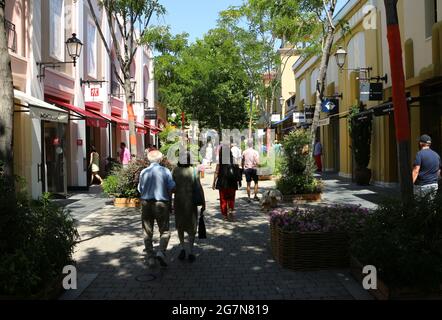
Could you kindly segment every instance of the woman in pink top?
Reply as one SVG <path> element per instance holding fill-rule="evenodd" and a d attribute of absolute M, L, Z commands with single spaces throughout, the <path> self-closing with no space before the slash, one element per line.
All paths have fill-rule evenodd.
<path fill-rule="evenodd" d="M 120 162 L 122 163 L 123 167 L 126 167 L 129 163 L 131 159 L 130 151 L 129 150 L 124 142 L 123 141 L 120 145 Z"/>

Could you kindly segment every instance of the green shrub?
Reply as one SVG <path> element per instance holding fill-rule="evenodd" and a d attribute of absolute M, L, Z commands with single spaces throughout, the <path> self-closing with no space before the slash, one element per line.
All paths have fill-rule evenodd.
<path fill-rule="evenodd" d="M 434 201 L 427 199 L 418 199 L 412 204 L 404 204 L 396 200 L 392 200 L 380 206 L 369 218 L 365 227 L 358 238 L 353 242 L 351 250 L 353 255 L 364 265 L 374 265 L 377 269 L 379 278 L 386 282 L 388 286 L 399 288 L 410 287 L 415 287 L 423 290 L 438 289 L 442 281 L 442 196 L 438 195 Z"/>
<path fill-rule="evenodd" d="M 352 143 L 351 148 L 354 155 L 356 164 L 359 169 L 363 169 L 368 167 L 370 161 L 371 151 L 371 145 L 372 125 L 373 119 L 371 114 L 369 114 L 363 119 L 357 119 L 360 112 L 364 111 L 363 109 L 357 106 L 353 106 L 350 110 L 348 119 L 349 131 Z"/>
<path fill-rule="evenodd" d="M 0 295 L 6 295 L 22 297 L 28 297 L 41 291 L 49 284 L 61 277 L 63 267 L 73 263 L 72 258 L 73 251 L 78 235 L 72 218 L 66 210 L 55 205 L 49 201 L 49 195 L 45 194 L 40 201 L 31 201 L 24 193 L 20 193 L 14 198 L 10 196 L 14 189 L 6 178 L 0 174 Z"/>
<path fill-rule="evenodd" d="M 278 169 L 281 177 L 277 182 L 277 187 L 284 195 L 293 194 L 299 194 L 320 192 L 322 188 L 321 183 L 314 176 L 314 169 L 315 167 L 312 155 L 309 150 L 309 146 L 311 142 L 311 137 L 310 133 L 304 130 L 296 130 L 285 136 L 283 143 L 282 143 L 284 152 L 282 156 L 279 160 Z"/>
<path fill-rule="evenodd" d="M 103 180 L 103 190 L 107 195 L 112 196 L 119 198 L 135 198 L 139 197 L 139 193 L 137 189 L 139 180 L 139 176 L 142 170 L 150 164 L 145 160 L 138 160 L 130 162 L 126 167 L 115 167 L 110 176 Z"/>

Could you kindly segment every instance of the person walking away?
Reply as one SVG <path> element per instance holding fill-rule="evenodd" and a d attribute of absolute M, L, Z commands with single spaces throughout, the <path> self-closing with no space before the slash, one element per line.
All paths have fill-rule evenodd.
<path fill-rule="evenodd" d="M 234 164 L 240 166 L 242 162 L 242 155 L 241 150 L 237 145 L 236 143 L 232 143 L 231 151 L 233 156 Z"/>
<path fill-rule="evenodd" d="M 187 161 L 179 161 L 177 166 L 173 171 L 172 175 L 176 185 L 174 200 L 175 223 L 181 248 L 178 258 L 183 261 L 186 257 L 184 238 L 186 232 L 188 236 L 188 258 L 190 262 L 195 262 L 195 256 L 193 252 L 195 237 L 198 225 L 198 207 L 193 201 L 193 192 L 194 188 L 198 188 L 200 191 L 203 198 L 204 198 L 204 193 L 196 168 L 191 163 L 190 153 L 187 153 Z M 202 207 L 202 210 L 205 211 L 205 203 Z"/>
<path fill-rule="evenodd" d="M 233 161 L 233 155 L 228 144 L 221 146 L 219 153 L 219 162 L 216 167 L 212 188 L 213 190 L 218 189 L 220 197 L 220 209 L 224 220 L 233 221 L 235 220 L 234 210 L 235 206 L 235 200 L 236 190 L 238 190 L 238 184 L 240 181 L 239 170 L 239 166 L 235 165 Z M 226 155 L 223 159 L 223 154 Z"/>
<path fill-rule="evenodd" d="M 322 154 L 322 145 L 319 138 L 316 138 L 316 142 L 314 146 L 314 149 L 313 154 L 317 168 L 317 172 L 320 173 L 322 173 L 322 158 L 321 160 Z"/>
<path fill-rule="evenodd" d="M 273 145 L 273 149 L 275 156 L 279 156 L 281 155 L 282 147 L 278 140 L 275 140 Z"/>
<path fill-rule="evenodd" d="M 131 155 L 129 150 L 124 142 L 123 141 L 120 145 L 120 161 L 123 166 L 123 167 L 127 167 L 131 160 Z"/>
<path fill-rule="evenodd" d="M 212 168 L 213 156 L 213 147 L 211 142 L 210 141 L 207 145 L 205 152 L 205 161 L 208 165 L 209 163 L 209 167 Z"/>
<path fill-rule="evenodd" d="M 420 150 L 417 154 L 414 163 L 412 175 L 414 186 L 414 194 L 418 197 L 425 197 L 429 195 L 431 199 L 436 195 L 438 188 L 438 181 L 440 178 L 442 164 L 440 156 L 435 151 L 431 150 L 431 145 L 432 141 L 430 136 L 424 134 L 419 139 Z"/>
<path fill-rule="evenodd" d="M 248 202 L 251 203 L 251 185 L 252 179 L 254 182 L 254 200 L 259 201 L 258 195 L 258 184 L 259 178 L 257 174 L 257 170 L 259 163 L 259 152 L 253 149 L 253 141 L 249 140 L 248 143 L 248 148 L 243 152 L 243 156 L 242 163 L 244 173 L 246 177 L 247 186 Z"/>
<path fill-rule="evenodd" d="M 140 174 L 138 189 L 141 199 L 142 209 L 142 224 L 144 235 L 144 242 L 149 266 L 154 266 L 155 262 L 152 242 L 155 220 L 157 223 L 160 234 L 160 240 L 159 249 L 155 257 L 159 262 L 161 266 L 166 267 L 166 251 L 170 237 L 169 229 L 170 207 L 171 194 L 174 190 L 176 185 L 173 179 L 170 170 L 160 165 L 163 158 L 162 152 L 156 151 L 151 151 L 148 155 L 148 161 L 151 163 L 149 167 L 142 170 Z"/>
<path fill-rule="evenodd" d="M 97 151 L 96 150 L 95 146 L 91 146 L 90 162 L 91 172 L 92 172 L 91 179 L 91 185 L 93 184 L 94 178 L 98 179 L 100 181 L 100 185 L 102 185 L 103 181 L 99 174 L 100 168 L 99 169 L 99 164 L 100 160 L 99 159 L 99 155 Z"/>

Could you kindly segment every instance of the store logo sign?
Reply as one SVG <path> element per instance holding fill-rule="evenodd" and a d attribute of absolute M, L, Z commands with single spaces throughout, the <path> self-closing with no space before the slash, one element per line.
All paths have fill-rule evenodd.
<path fill-rule="evenodd" d="M 377 14 L 376 7 L 370 4 L 371 5 L 365 5 L 362 10 L 364 17 L 362 24 L 364 29 L 367 30 L 376 30 L 377 28 Z"/>

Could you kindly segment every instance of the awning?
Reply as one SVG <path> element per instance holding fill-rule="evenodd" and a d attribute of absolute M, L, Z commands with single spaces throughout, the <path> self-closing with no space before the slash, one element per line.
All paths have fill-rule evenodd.
<path fill-rule="evenodd" d="M 285 118 L 277 122 L 272 123 L 272 127 L 279 125 L 279 124 L 283 123 L 289 119 L 291 119 L 293 116 L 294 111 L 292 109 Z"/>
<path fill-rule="evenodd" d="M 21 91 L 14 89 L 14 98 L 19 100 L 26 104 L 30 109 L 31 117 L 36 118 L 47 121 L 67 123 L 68 121 L 68 113 L 64 110 L 32 96 Z"/>
<path fill-rule="evenodd" d="M 150 129 L 151 133 L 155 135 L 158 133 L 163 131 L 162 129 L 156 126 L 149 123 L 149 120 L 145 120 L 144 123 L 145 126 Z"/>
<path fill-rule="evenodd" d="M 59 106 L 69 111 L 71 111 L 77 114 L 81 119 L 85 119 L 88 126 L 105 128 L 107 127 L 107 123 L 106 118 L 103 117 L 95 113 L 89 111 L 58 100 L 50 98 L 45 99 L 49 102 L 54 103 Z"/>

